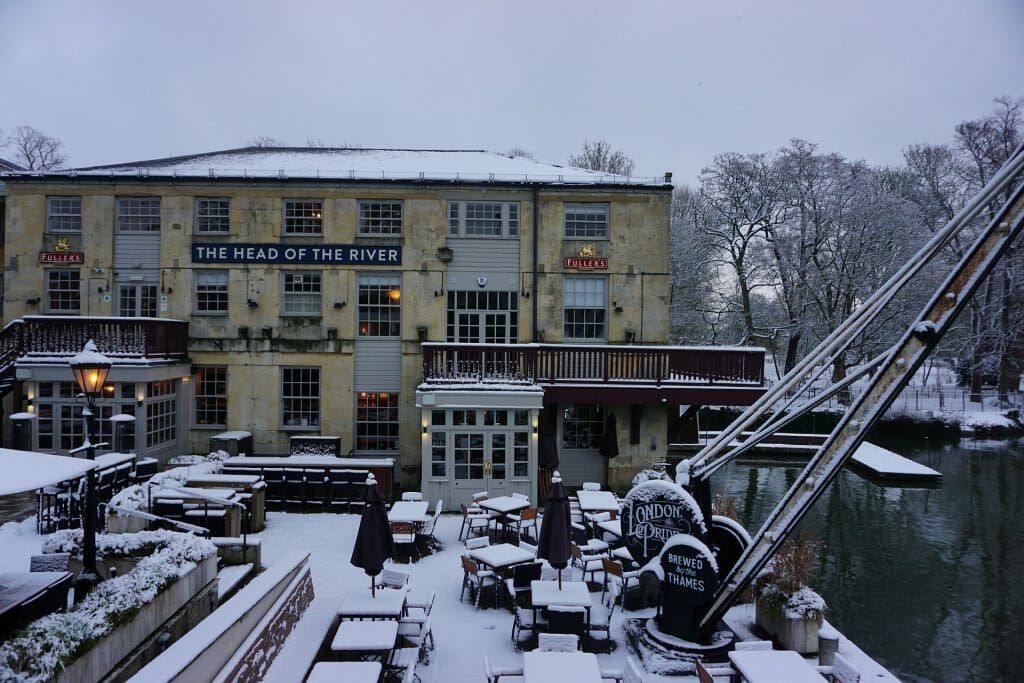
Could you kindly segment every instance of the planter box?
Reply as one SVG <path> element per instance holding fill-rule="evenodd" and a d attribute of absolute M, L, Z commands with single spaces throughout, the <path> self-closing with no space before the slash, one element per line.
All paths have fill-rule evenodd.
<path fill-rule="evenodd" d="M 801 654 L 813 654 L 818 652 L 818 632 L 823 623 L 823 617 L 820 613 L 815 619 L 802 618 L 796 619 L 789 619 L 783 614 L 765 605 L 764 601 L 758 600 L 756 604 L 756 621 L 758 625 L 778 640 L 781 648 L 793 650 Z"/>
<path fill-rule="evenodd" d="M 216 578 L 217 566 L 217 556 L 213 554 L 201 561 L 197 566 L 159 593 L 151 603 L 144 605 L 132 619 L 101 639 L 97 644 L 53 678 L 58 683 L 73 683 L 103 680 L 124 658 L 149 637 L 208 584 Z"/>
<path fill-rule="evenodd" d="M 145 530 L 148 528 L 149 521 L 136 516 L 123 516 L 119 515 L 115 512 L 108 512 L 106 519 L 106 533 L 116 534 L 125 533 L 132 533 Z"/>

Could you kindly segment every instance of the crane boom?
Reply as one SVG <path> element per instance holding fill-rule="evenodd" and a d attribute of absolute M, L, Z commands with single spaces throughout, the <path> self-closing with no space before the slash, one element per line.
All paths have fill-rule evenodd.
<path fill-rule="evenodd" d="M 893 402 L 1024 227 L 1024 183 L 1019 182 L 1024 171 L 1024 146 L 1020 147 L 966 209 L 893 278 L 902 286 L 983 207 L 1016 184 L 1009 197 L 958 264 L 954 268 L 917 319 L 879 365 L 863 394 L 855 400 L 826 440 L 788 490 L 719 587 L 700 619 L 700 629 L 708 633 L 775 553 L 835 477 L 869 431 Z M 883 292 L 893 280 L 864 304 L 865 314 L 850 319 L 779 384 L 794 387 L 816 364 L 850 342 L 855 330 L 859 332 L 876 317 L 894 292 Z M 729 453 L 722 455 L 735 435 L 761 417 L 786 389 L 769 399 L 757 402 L 724 433 L 690 462 L 690 485 L 706 485 L 706 477 L 732 457 Z"/>

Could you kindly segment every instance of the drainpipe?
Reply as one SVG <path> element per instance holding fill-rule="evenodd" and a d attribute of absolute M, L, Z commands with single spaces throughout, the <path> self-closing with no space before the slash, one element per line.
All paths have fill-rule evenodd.
<path fill-rule="evenodd" d="M 537 285 L 538 281 L 539 225 L 539 193 L 537 184 L 532 184 L 532 214 L 533 218 L 532 259 L 531 269 L 532 279 L 532 341 L 538 344 L 538 296 Z"/>

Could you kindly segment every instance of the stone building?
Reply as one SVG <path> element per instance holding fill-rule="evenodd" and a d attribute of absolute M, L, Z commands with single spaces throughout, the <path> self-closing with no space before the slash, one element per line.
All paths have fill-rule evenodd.
<path fill-rule="evenodd" d="M 540 435 L 554 434 L 563 475 L 570 485 L 596 479 L 624 489 L 637 469 L 665 457 L 669 427 L 683 404 L 747 404 L 761 392 L 761 351 L 672 348 L 669 344 L 669 180 L 615 176 L 479 151 L 249 148 L 42 174 L 8 174 L 4 304 L 6 358 L 0 373 L 14 383 L 4 410 L 36 413 L 35 448 L 64 453 L 82 436 L 66 358 L 90 335 L 114 361 L 100 428 L 119 412 L 136 415 L 136 451 L 163 458 L 175 453 L 207 451 L 210 437 L 230 429 L 251 432 L 256 454 L 284 454 L 293 435 L 341 436 L 342 453 L 397 458 L 401 481 L 453 506 L 477 491 L 536 493 Z M 609 460 L 597 452 L 612 422 L 618 455 Z"/>

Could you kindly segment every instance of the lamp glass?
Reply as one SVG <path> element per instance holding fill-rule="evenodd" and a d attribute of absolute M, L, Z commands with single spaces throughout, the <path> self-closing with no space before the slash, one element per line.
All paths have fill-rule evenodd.
<path fill-rule="evenodd" d="M 87 396 L 97 397 L 101 392 L 111 367 L 111 363 L 80 363 L 78 364 L 72 364 L 72 370 L 79 388 Z"/>

